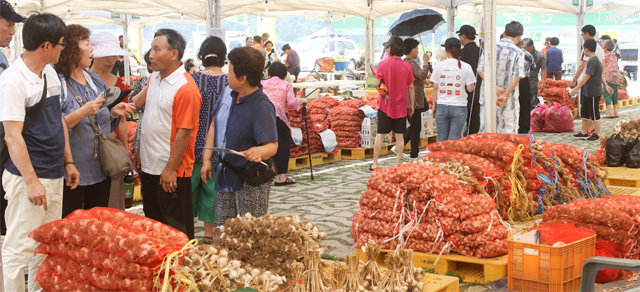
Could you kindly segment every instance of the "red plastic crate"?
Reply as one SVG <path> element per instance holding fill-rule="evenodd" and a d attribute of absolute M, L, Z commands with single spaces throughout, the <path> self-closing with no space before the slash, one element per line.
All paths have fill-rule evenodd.
<path fill-rule="evenodd" d="M 595 250 L 596 234 L 587 238 L 559 247 L 518 242 L 511 240 L 508 241 L 508 289 L 514 291 L 579 291 L 581 282 L 582 268 L 584 261 L 594 256 Z"/>

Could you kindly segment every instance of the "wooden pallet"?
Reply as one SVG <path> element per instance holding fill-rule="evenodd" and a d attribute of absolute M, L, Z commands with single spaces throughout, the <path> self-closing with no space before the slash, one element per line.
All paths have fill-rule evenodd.
<path fill-rule="evenodd" d="M 616 186 L 636 188 L 640 188 L 640 169 L 629 168 L 625 167 L 605 167 L 608 173 L 606 183 L 607 186 Z"/>
<path fill-rule="evenodd" d="M 372 148 L 339 148 L 343 159 L 356 159 L 360 160 L 373 157 L 373 153 L 374 149 Z M 380 156 L 388 155 L 390 152 L 390 150 L 395 144 L 389 145 L 382 146 Z"/>
<path fill-rule="evenodd" d="M 606 110 L 606 105 L 604 104 L 600 104 L 599 106 L 599 110 L 602 111 Z"/>
<path fill-rule="evenodd" d="M 336 153 L 316 153 L 311 155 L 311 160 L 314 166 L 321 165 L 338 161 L 342 160 L 342 156 L 340 150 Z M 310 167 L 309 159 L 309 155 L 289 159 L 289 170 L 295 170 Z"/>
<path fill-rule="evenodd" d="M 429 269 L 434 268 L 436 273 L 442 275 L 451 272 L 459 275 L 463 277 L 463 282 L 468 283 L 477 283 L 484 284 L 499 280 L 507 276 L 507 264 L 508 260 L 506 256 L 484 259 L 453 254 L 441 256 L 434 267 L 434 263 L 439 254 L 431 254 L 414 252 L 413 261 L 414 266 Z M 395 250 L 390 250 L 382 249 L 377 259 L 377 263 L 382 267 L 387 255 Z M 358 249 L 358 254 L 361 260 L 366 261 L 366 254 L 360 249 Z"/>
<path fill-rule="evenodd" d="M 623 195 L 640 196 L 640 188 L 629 187 L 611 186 L 606 187 L 609 191 L 611 195 Z"/>
<path fill-rule="evenodd" d="M 631 100 L 627 99 L 625 100 L 619 100 L 619 105 L 620 109 L 622 107 L 626 107 L 632 105 Z"/>
<path fill-rule="evenodd" d="M 440 275 L 428 273 L 425 273 L 425 277 L 423 281 L 423 292 L 459 292 L 459 278 L 450 276 Z M 322 260 L 321 270 L 324 276 L 330 279 L 333 274 L 333 265 L 336 261 Z M 381 274 L 385 275 L 387 271 L 383 266 L 380 270 Z M 363 264 L 361 263 L 359 267 L 359 271 L 363 269 Z"/>
<path fill-rule="evenodd" d="M 424 148 L 429 145 L 434 143 L 437 142 L 437 136 L 431 136 L 433 137 L 422 138 L 420 139 L 419 148 Z M 405 147 L 405 151 L 410 151 L 411 149 L 411 144 L 409 143 L 407 143 Z"/>

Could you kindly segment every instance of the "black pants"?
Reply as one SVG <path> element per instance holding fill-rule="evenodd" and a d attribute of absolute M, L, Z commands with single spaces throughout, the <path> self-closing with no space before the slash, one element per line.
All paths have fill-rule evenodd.
<path fill-rule="evenodd" d="M 474 92 L 467 92 L 468 97 L 467 98 L 467 132 L 463 134 L 465 136 L 478 133 L 480 129 L 480 106 L 479 101 L 480 97 L 481 87 L 482 80 L 480 79 L 476 83 Z"/>
<path fill-rule="evenodd" d="M 170 194 L 164 191 L 160 183 L 160 176 L 156 175 L 152 175 L 142 172 L 141 175 L 141 190 L 143 198 L 143 209 L 145 216 L 168 225 L 186 234 L 190 239 L 194 239 L 194 224 L 192 198 L 191 181 L 191 177 L 177 178 L 177 188 L 175 193 Z"/>
<path fill-rule="evenodd" d="M 111 179 L 107 178 L 106 180 L 92 185 L 84 186 L 78 186 L 76 189 L 72 190 L 65 185 L 63 191 L 62 218 L 65 217 L 74 211 L 80 209 L 88 210 L 94 207 L 108 207 L 111 183 Z"/>
<path fill-rule="evenodd" d="M 422 129 L 422 122 L 421 115 L 423 110 L 419 109 L 415 109 L 414 114 L 408 118 L 410 125 L 407 129 L 404 134 L 405 146 L 409 141 L 411 145 L 411 150 L 410 157 L 414 158 L 418 157 L 419 152 L 420 136 L 420 132 Z M 403 149 L 399 150 L 403 152 Z"/>
<path fill-rule="evenodd" d="M 530 123 L 531 101 L 531 92 L 529 80 L 528 78 L 522 78 L 519 83 L 519 95 L 518 97 L 520 106 L 519 119 L 519 127 L 518 134 L 527 134 L 530 129 Z"/>
<path fill-rule="evenodd" d="M 276 170 L 277 174 L 284 174 L 288 172 L 288 165 L 290 156 L 291 136 L 289 128 L 280 118 L 276 118 L 276 123 L 278 134 L 278 149 L 274 158 L 275 162 Z"/>

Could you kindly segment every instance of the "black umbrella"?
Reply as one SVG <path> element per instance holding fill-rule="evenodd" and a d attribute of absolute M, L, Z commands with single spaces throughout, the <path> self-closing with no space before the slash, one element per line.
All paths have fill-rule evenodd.
<path fill-rule="evenodd" d="M 430 32 L 432 32 L 442 24 L 446 22 L 441 14 L 431 9 L 416 9 L 409 12 L 403 13 L 390 27 L 389 34 L 393 36 L 404 37 L 411 37 Z"/>

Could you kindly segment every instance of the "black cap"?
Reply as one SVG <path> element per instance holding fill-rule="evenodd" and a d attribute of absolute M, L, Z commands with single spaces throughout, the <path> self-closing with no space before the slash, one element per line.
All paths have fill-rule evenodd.
<path fill-rule="evenodd" d="M 10 3 L 5 0 L 0 0 L 0 17 L 1 17 L 9 21 L 16 23 L 20 23 L 26 20 L 26 18 L 19 14 L 15 12 L 13 8 Z"/>
<path fill-rule="evenodd" d="M 469 25 L 462 25 L 458 31 L 456 31 L 457 36 L 458 35 L 463 35 L 467 36 L 476 35 L 476 31 L 475 28 Z"/>
<path fill-rule="evenodd" d="M 444 44 L 440 45 L 446 49 L 458 48 L 458 49 L 462 47 L 460 40 L 452 37 L 452 38 L 447 39 Z"/>

